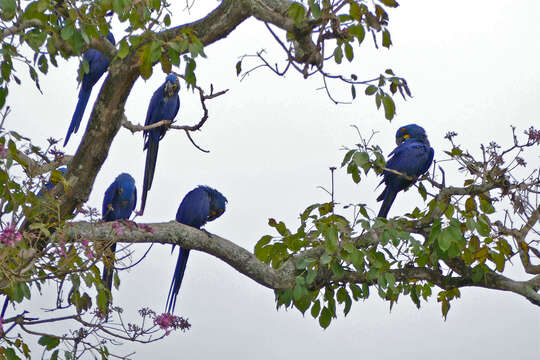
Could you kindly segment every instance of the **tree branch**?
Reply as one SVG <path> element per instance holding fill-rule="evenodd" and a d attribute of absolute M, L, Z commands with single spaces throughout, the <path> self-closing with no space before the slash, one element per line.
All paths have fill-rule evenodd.
<path fill-rule="evenodd" d="M 83 238 L 96 242 L 110 242 L 114 236 L 114 241 L 125 243 L 155 243 L 180 245 L 185 248 L 205 252 L 218 258 L 249 278 L 264 286 L 275 290 L 291 288 L 295 285 L 296 271 L 296 263 L 306 258 L 320 258 L 325 251 L 324 246 L 315 247 L 290 257 L 280 268 L 275 269 L 271 266 L 260 261 L 249 251 L 222 237 L 204 232 L 179 223 L 175 221 L 165 223 L 158 223 L 148 224 L 141 228 L 123 228 L 122 235 L 117 232 L 111 223 L 94 224 L 86 222 L 77 222 L 71 223 L 64 228 L 62 235 L 69 241 L 76 241 Z M 390 270 L 398 281 L 405 282 L 420 280 L 428 281 L 444 289 L 472 286 L 513 292 L 523 296 L 534 304 L 540 306 L 540 296 L 538 289 L 540 280 L 536 277 L 528 281 L 516 281 L 494 272 L 486 272 L 484 278 L 477 282 L 473 281 L 469 269 L 460 266 L 461 262 L 457 258 L 455 262 L 449 261 L 449 265 L 456 269 L 459 276 L 444 276 L 436 269 L 417 267 L 408 267 Z M 367 280 L 367 273 L 347 271 L 344 277 L 338 278 L 322 266 L 317 277 L 316 286 L 321 287 L 336 282 L 344 282 L 374 284 L 373 280 Z M 378 244 L 378 234 L 373 230 L 367 232 L 356 239 L 357 243 L 363 243 L 373 245 Z"/>

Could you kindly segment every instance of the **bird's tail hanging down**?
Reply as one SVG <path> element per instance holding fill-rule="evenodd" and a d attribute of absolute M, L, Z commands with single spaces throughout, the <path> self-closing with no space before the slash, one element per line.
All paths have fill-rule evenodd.
<path fill-rule="evenodd" d="M 180 247 L 180 250 L 175 270 L 167 299 L 166 306 L 166 312 L 173 314 L 175 305 L 177 298 L 181 285 L 186 267 L 189 255 L 190 250 Z"/>
<path fill-rule="evenodd" d="M 71 121 L 63 146 L 65 147 L 69 140 L 72 133 L 77 133 L 79 127 L 83 116 L 91 93 L 91 89 L 87 90 L 81 87 L 79 94 L 79 99 L 77 103 L 76 108 Z"/>
<path fill-rule="evenodd" d="M 159 146 L 159 142 L 155 142 L 150 139 L 149 138 L 147 146 L 147 153 L 146 160 L 142 194 L 141 203 L 140 214 L 142 215 L 144 212 L 147 197 L 147 193 L 151 188 L 153 180 Z"/>
<path fill-rule="evenodd" d="M 387 187 L 383 192 L 377 199 L 377 201 L 383 201 L 380 210 L 377 217 L 381 217 L 386 218 L 391 207 L 396 197 L 397 193 L 397 192 L 389 190 Z"/>

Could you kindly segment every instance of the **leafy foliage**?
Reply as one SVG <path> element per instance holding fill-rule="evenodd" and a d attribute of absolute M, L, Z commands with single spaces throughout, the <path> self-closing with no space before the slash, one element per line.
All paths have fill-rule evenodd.
<path fill-rule="evenodd" d="M 345 316 L 349 313 L 353 302 L 370 297 L 370 288 L 374 289 L 379 297 L 393 306 L 401 296 L 409 297 L 418 308 L 434 294 L 435 287 L 440 289 L 437 294 L 443 316 L 447 317 L 452 301 L 461 296 L 459 288 L 463 286 L 476 286 L 495 287 L 506 266 L 519 251 L 519 247 L 529 249 L 530 240 L 525 242 L 525 233 L 516 243 L 516 237 L 508 238 L 512 233 L 498 218 L 495 205 L 505 199 L 514 205 L 514 216 L 506 210 L 505 218 L 508 223 L 515 222 L 515 215 L 527 214 L 535 219 L 534 210 L 523 210 L 523 203 L 531 204 L 529 198 L 540 186 L 540 179 L 536 173 L 519 181 L 510 182 L 514 162 L 524 164 L 516 154 L 537 144 L 531 137 L 523 144 L 516 143 L 509 149 L 500 152 L 494 142 L 485 150 L 484 161 L 475 160 L 472 155 L 461 151 L 452 141 L 453 134 L 449 134 L 452 150 L 446 152 L 451 160 L 461 165 L 466 176 L 463 187 L 446 187 L 431 176 L 426 179 L 439 194 L 428 193 L 422 182 L 417 185 L 418 194 L 428 203 L 425 209 L 415 208 L 404 216 L 392 219 L 371 218 L 365 204 L 346 205 L 343 210 L 353 207 L 353 218 L 337 213 L 338 207 L 336 203 L 312 204 L 300 216 L 300 225 L 294 233 L 282 222 L 270 218 L 269 225 L 277 231 L 278 236 L 264 235 L 255 246 L 255 255 L 262 261 L 278 268 L 290 261 L 295 261 L 296 279 L 293 287 L 275 290 L 277 306 L 295 307 L 304 314 L 311 307 L 311 315 L 318 320 L 321 327 L 326 328 L 337 315 L 337 305 L 341 305 Z M 357 148 L 346 151 L 342 164 L 355 183 L 360 183 L 362 171 L 366 176 L 372 168 L 380 175 L 385 165 L 380 148 L 362 139 Z M 515 154 L 505 169 L 501 167 L 509 154 Z"/>

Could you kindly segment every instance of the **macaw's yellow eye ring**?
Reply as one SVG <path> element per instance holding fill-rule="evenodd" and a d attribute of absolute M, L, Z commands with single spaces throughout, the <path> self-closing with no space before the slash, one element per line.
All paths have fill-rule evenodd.
<path fill-rule="evenodd" d="M 216 211 L 212 210 L 211 213 L 212 216 L 216 215 Z"/>
<path fill-rule="evenodd" d="M 410 138 L 410 135 L 409 134 L 405 134 L 402 136 L 405 140 L 406 139 Z"/>
<path fill-rule="evenodd" d="M 220 214 L 223 213 L 223 209 L 219 208 L 221 209 L 218 209 L 218 213 Z"/>

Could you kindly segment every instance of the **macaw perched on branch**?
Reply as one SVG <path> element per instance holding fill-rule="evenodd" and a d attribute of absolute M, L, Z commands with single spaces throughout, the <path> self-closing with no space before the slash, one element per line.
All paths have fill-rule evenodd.
<path fill-rule="evenodd" d="M 168 120 L 173 121 L 179 111 L 180 105 L 180 100 L 178 94 L 180 87 L 179 79 L 175 75 L 169 74 L 166 78 L 165 82 L 155 91 L 151 99 L 147 112 L 145 126 L 147 126 L 163 120 Z M 147 150 L 141 205 L 140 214 L 144 213 L 147 195 L 147 192 L 151 189 L 156 163 L 159 145 L 159 141 L 163 138 L 167 129 L 166 125 L 144 131 L 144 146 L 143 150 Z"/>
<path fill-rule="evenodd" d="M 199 186 L 191 191 L 183 198 L 176 215 L 176 221 L 189 226 L 199 229 L 208 222 L 214 220 L 223 214 L 225 210 L 227 199 L 218 191 L 207 186 Z M 180 247 L 178 258 L 166 303 L 166 312 L 173 314 L 176 301 L 184 274 L 190 250 L 182 247 Z"/>
<path fill-rule="evenodd" d="M 136 206 L 137 200 L 137 191 L 134 178 L 130 175 L 126 173 L 121 173 L 107 189 L 104 196 L 102 210 L 102 219 L 106 222 L 121 220 L 128 220 Z M 112 288 L 113 272 L 114 266 L 114 254 L 116 250 L 116 243 L 113 243 L 110 248 L 112 253 L 112 257 L 109 264 L 105 263 L 102 280 L 104 284 L 110 292 Z"/>
<path fill-rule="evenodd" d="M 412 124 L 399 128 L 396 134 L 396 144 L 398 145 L 390 154 L 392 157 L 387 162 L 386 167 L 407 175 L 409 179 L 397 174 L 387 171 L 383 172 L 383 179 L 380 184 L 385 183 L 386 187 L 376 201 L 383 201 L 378 216 L 386 218 L 391 206 L 395 199 L 398 192 L 406 189 L 414 183 L 419 176 L 427 172 L 432 163 L 434 155 L 434 150 L 430 146 L 425 130 L 421 127 L 415 124 Z"/>
<path fill-rule="evenodd" d="M 89 72 L 84 75 L 82 81 L 81 88 L 78 96 L 79 98 L 63 146 L 66 146 L 72 133 L 77 133 L 79 127 L 87 105 L 93 86 L 95 85 L 106 71 L 109 65 L 109 59 L 96 49 L 91 49 L 83 54 L 83 59 L 89 63 Z M 111 44 L 115 45 L 115 39 L 112 33 L 108 33 L 107 38 Z"/>

